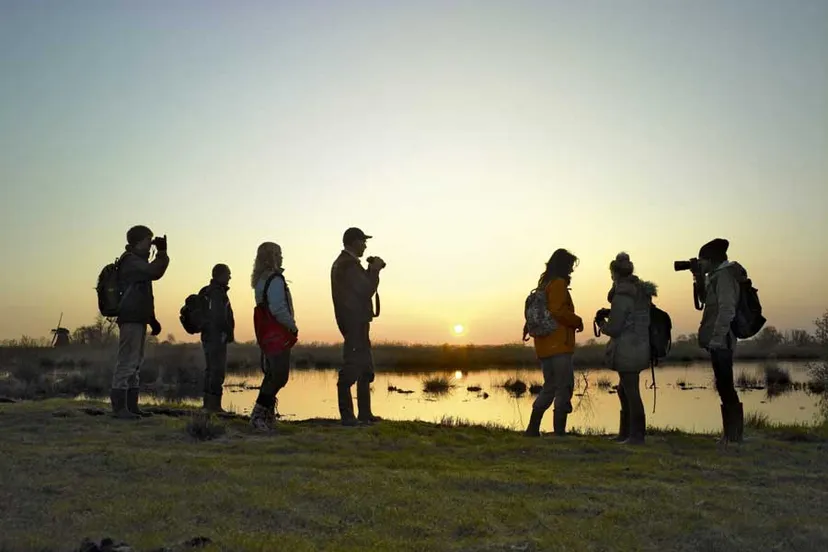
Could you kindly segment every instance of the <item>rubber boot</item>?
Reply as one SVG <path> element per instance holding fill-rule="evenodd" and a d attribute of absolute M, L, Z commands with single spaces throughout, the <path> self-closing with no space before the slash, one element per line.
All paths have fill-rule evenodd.
<path fill-rule="evenodd" d="M 370 383 L 366 380 L 360 379 L 357 383 L 357 394 L 358 416 L 358 421 L 369 424 L 377 423 L 383 419 L 372 414 L 371 404 Z"/>
<path fill-rule="evenodd" d="M 529 423 L 524 433 L 525 436 L 530 437 L 540 437 L 540 427 L 544 411 L 539 409 L 533 409 L 530 418 Z"/>
<path fill-rule="evenodd" d="M 620 412 L 619 423 L 619 428 L 618 435 L 612 438 L 612 441 L 618 442 L 622 442 L 630 437 L 630 414 L 629 410 L 622 409 Z"/>
<path fill-rule="evenodd" d="M 634 416 L 630 415 L 629 437 L 622 442 L 622 444 L 629 445 L 641 445 L 645 443 L 646 425 L 646 415 L 644 414 Z"/>
<path fill-rule="evenodd" d="M 554 434 L 557 436 L 566 436 L 566 425 L 568 413 L 564 412 L 554 411 L 553 414 L 553 424 Z"/>
<path fill-rule="evenodd" d="M 359 425 L 358 419 L 354 416 L 353 403 L 350 390 L 350 386 L 341 386 L 337 385 L 338 399 L 338 403 L 342 425 L 348 427 L 354 427 Z"/>
<path fill-rule="evenodd" d="M 120 419 L 138 419 L 140 416 L 129 411 L 127 407 L 127 390 L 121 389 L 111 389 L 110 396 L 113 414 L 113 417 Z"/>
<path fill-rule="evenodd" d="M 731 421 L 730 409 L 728 405 L 722 403 L 720 407 L 721 412 L 722 424 L 723 429 L 722 434 L 718 442 L 721 445 L 727 445 L 730 439 L 731 433 L 730 427 Z"/>
<path fill-rule="evenodd" d="M 127 409 L 132 413 L 137 415 L 141 417 L 150 417 L 154 415 L 150 412 L 140 409 L 138 403 L 139 393 L 139 389 L 136 387 L 128 389 L 127 394 Z"/>
<path fill-rule="evenodd" d="M 743 404 L 741 402 L 729 405 L 722 405 L 723 432 L 723 436 L 720 443 L 741 443 L 743 439 L 744 423 Z"/>
<path fill-rule="evenodd" d="M 744 418 L 743 403 L 740 402 L 734 405 L 733 411 L 733 415 L 734 421 L 736 442 L 741 443 L 743 442 L 744 426 Z"/>

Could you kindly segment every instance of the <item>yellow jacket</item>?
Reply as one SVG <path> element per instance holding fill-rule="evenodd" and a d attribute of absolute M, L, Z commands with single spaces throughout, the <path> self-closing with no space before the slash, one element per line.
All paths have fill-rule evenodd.
<path fill-rule="evenodd" d="M 565 280 L 558 278 L 549 283 L 545 289 L 548 310 L 553 317 L 560 325 L 551 335 L 534 338 L 535 351 L 539 359 L 555 355 L 574 352 L 575 342 L 575 329 L 583 326 L 582 318 L 575 314 L 574 305 Z"/>

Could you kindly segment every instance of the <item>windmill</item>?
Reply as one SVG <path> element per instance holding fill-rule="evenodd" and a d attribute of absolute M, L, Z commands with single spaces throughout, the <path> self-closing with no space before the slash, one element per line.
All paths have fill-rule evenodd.
<path fill-rule="evenodd" d="M 60 347 L 69 345 L 70 341 L 69 337 L 70 333 L 68 329 L 61 326 L 62 318 L 64 313 L 61 313 L 57 327 L 51 330 L 53 336 L 51 344 L 52 347 Z"/>

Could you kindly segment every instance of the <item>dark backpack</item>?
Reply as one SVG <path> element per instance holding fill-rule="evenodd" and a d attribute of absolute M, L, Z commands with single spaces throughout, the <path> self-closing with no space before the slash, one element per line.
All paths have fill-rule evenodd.
<path fill-rule="evenodd" d="M 650 319 L 649 332 L 651 355 L 651 359 L 656 365 L 658 360 L 665 358 L 671 349 L 671 336 L 672 324 L 671 317 L 667 313 L 651 303 L 650 310 Z"/>
<path fill-rule="evenodd" d="M 736 307 L 736 313 L 731 325 L 731 329 L 737 339 L 747 339 L 756 335 L 762 328 L 766 321 L 762 314 L 762 307 L 758 295 L 758 290 L 754 288 L 750 279 L 747 279 L 739 283 L 739 296 Z"/>
<path fill-rule="evenodd" d="M 524 311 L 524 316 L 525 322 L 523 330 L 523 341 L 528 341 L 530 336 L 535 338 L 551 335 L 558 327 L 558 323 L 552 316 L 547 307 L 547 302 L 545 290 L 537 288 L 531 291 L 525 300 Z"/>
<path fill-rule="evenodd" d="M 118 316 L 123 295 L 120 288 L 119 279 L 119 258 L 112 263 L 105 265 L 99 275 L 96 288 L 99 311 L 102 316 L 107 317 L 114 317 Z"/>
<path fill-rule="evenodd" d="M 210 303 L 204 288 L 197 293 L 189 295 L 185 300 L 184 306 L 180 310 L 180 314 L 179 319 L 184 329 L 190 334 L 196 334 L 200 333 L 206 328 L 210 314 Z"/>

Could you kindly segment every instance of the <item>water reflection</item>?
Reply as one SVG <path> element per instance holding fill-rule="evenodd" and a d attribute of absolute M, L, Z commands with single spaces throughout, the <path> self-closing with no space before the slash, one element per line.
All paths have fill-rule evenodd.
<path fill-rule="evenodd" d="M 373 405 L 376 413 L 388 419 L 438 421 L 447 416 L 476 423 L 492 422 L 519 430 L 527 423 L 535 395 L 540 391 L 541 370 L 500 370 L 454 371 L 427 374 L 378 372 L 373 387 Z M 650 425 L 694 431 L 718 431 L 721 426 L 719 404 L 711 370 L 706 363 L 657 368 L 655 387 L 649 372 L 642 373 L 641 389 Z M 771 421 L 789 423 L 810 423 L 828 409 L 820 396 L 806 393 L 807 369 L 805 363 L 784 363 L 793 383 L 783 391 L 759 384 L 740 386 L 739 393 L 745 405 L 745 411 L 766 414 Z M 617 374 L 607 370 L 590 370 L 576 373 L 576 383 L 569 425 L 583 430 L 616 431 L 620 404 L 614 387 L 617 382 Z M 336 372 L 332 370 L 293 370 L 288 386 L 280 392 L 280 412 L 291 420 L 321 417 L 338 418 L 336 395 Z M 228 376 L 223 404 L 224 409 L 248 413 L 256 397 L 259 374 Z M 762 372 L 759 363 L 739 363 L 736 368 L 737 375 L 744 375 L 743 382 L 756 382 Z M 551 431 L 551 415 L 544 419 L 542 430 Z"/>

